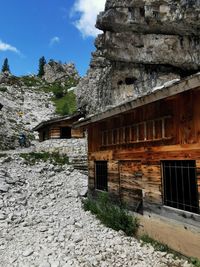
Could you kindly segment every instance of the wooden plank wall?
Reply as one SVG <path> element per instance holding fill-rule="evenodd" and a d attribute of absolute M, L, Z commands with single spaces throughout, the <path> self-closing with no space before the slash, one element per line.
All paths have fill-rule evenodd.
<path fill-rule="evenodd" d="M 72 138 L 83 138 L 84 137 L 84 133 L 83 129 L 79 128 L 75 129 L 72 128 L 71 132 Z"/>
<path fill-rule="evenodd" d="M 119 178 L 120 188 L 120 192 L 119 192 L 121 200 L 125 202 L 132 210 L 137 211 L 139 212 L 142 206 L 142 197 L 143 199 L 142 190 L 142 186 L 143 188 L 142 181 L 142 170 L 141 161 L 136 160 L 134 161 L 120 161 L 119 164 L 119 173 L 120 177 Z"/>
<path fill-rule="evenodd" d="M 89 152 L 89 187 L 94 191 L 94 162 L 97 160 L 108 160 L 108 191 L 117 195 L 131 204 L 133 209 L 137 208 L 137 204 L 142 200 L 144 210 L 152 212 L 160 213 L 163 206 L 163 193 L 161 167 L 162 160 L 195 160 L 197 169 L 197 182 L 199 197 L 199 205 L 200 203 L 200 103 L 200 90 L 195 90 L 194 92 L 190 91 L 146 106 L 123 115 L 90 125 L 88 130 Z M 136 122 L 152 119 L 161 116 L 168 116 L 169 114 L 173 119 L 168 122 L 166 130 L 173 136 L 172 140 L 158 142 L 110 146 L 106 147 L 102 147 L 102 140 L 101 131 L 114 128 L 118 124 L 118 127 Z"/>
<path fill-rule="evenodd" d="M 61 122 L 55 123 L 47 127 L 42 128 L 39 133 L 41 139 L 39 140 L 42 140 L 43 132 L 46 131 L 48 132 L 48 138 L 46 139 L 59 139 L 60 137 L 60 128 L 63 127 L 70 127 L 71 129 L 72 125 L 72 123 L 63 121 L 64 122 Z M 80 128 L 74 129 L 72 127 L 71 131 L 71 137 L 74 138 L 83 138 L 84 136 L 84 130 Z"/>

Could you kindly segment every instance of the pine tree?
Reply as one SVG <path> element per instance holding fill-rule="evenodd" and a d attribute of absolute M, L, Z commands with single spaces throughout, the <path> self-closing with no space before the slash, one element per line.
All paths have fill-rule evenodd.
<path fill-rule="evenodd" d="M 5 59 L 2 66 L 2 72 L 9 72 L 10 74 L 10 68 L 9 67 L 8 60 L 6 57 Z"/>
<path fill-rule="evenodd" d="M 44 75 L 44 66 L 46 63 L 45 57 L 43 55 L 39 60 L 39 65 L 38 76 L 41 77 Z"/>

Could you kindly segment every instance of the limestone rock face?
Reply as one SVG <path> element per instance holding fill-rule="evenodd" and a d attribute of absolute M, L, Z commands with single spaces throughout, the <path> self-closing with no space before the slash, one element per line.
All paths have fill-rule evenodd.
<path fill-rule="evenodd" d="M 51 60 L 50 61 L 50 62 L 45 65 L 44 68 L 44 77 L 45 81 L 49 83 L 58 82 L 65 82 L 69 77 L 73 77 L 74 79 L 74 80 L 78 81 L 80 77 L 73 63 L 64 64 Z"/>
<path fill-rule="evenodd" d="M 0 111 L 0 150 L 6 150 L 15 148 L 19 145 L 18 142 L 19 133 L 24 132 L 28 137 L 32 139 L 34 133 L 30 130 L 34 127 L 43 120 L 47 120 L 54 116 L 55 116 L 55 107 L 51 101 L 52 95 L 51 93 L 45 93 L 37 87 L 20 86 L 16 84 L 12 85 L 2 84 L 0 82 L 0 101 L 3 107 Z"/>
<path fill-rule="evenodd" d="M 155 87 L 163 85 L 165 82 L 176 79 L 180 79 L 199 71 L 200 67 L 200 0 L 125 0 L 107 0 L 104 13 L 103 11 L 98 15 L 96 26 L 105 33 L 98 36 L 95 43 L 97 49 L 93 56 L 87 76 L 79 82 L 78 91 L 78 99 L 79 107 L 83 109 L 90 114 L 105 110 L 110 106 L 114 106 L 150 91 Z"/>

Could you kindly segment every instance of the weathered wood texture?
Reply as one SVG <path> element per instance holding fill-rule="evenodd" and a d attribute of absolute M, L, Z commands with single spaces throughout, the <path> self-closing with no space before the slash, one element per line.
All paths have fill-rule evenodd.
<path fill-rule="evenodd" d="M 61 138 L 61 129 L 65 127 L 69 127 L 71 130 L 71 137 L 74 138 L 80 138 L 84 137 L 84 133 L 83 129 L 79 128 L 76 129 L 72 128 L 72 125 L 73 121 L 71 121 L 67 120 L 69 121 L 64 121 L 53 123 L 52 124 L 42 128 L 39 131 L 39 135 L 40 141 L 43 141 L 49 139 L 57 139 Z"/>
<path fill-rule="evenodd" d="M 141 210 L 161 214 L 177 219 L 177 216 L 173 216 L 172 212 L 163 211 L 163 186 L 161 164 L 164 160 L 196 160 L 197 185 L 200 205 L 200 103 L 200 91 L 196 89 L 140 107 L 127 113 L 88 125 L 89 172 L 89 187 L 91 191 L 95 189 L 95 183 L 94 162 L 100 160 L 108 160 L 108 191 L 113 193 L 126 202 L 133 210 L 141 212 Z M 130 128 L 139 125 L 134 133 L 130 133 Z M 197 225 L 200 221 L 198 215 L 196 215 Z M 138 138 L 131 139 L 135 132 Z M 162 118 L 166 118 L 163 129 Z M 129 131 L 125 131 L 129 126 Z M 188 214 L 183 215 L 187 218 Z M 115 128 L 119 130 L 114 132 Z"/>
<path fill-rule="evenodd" d="M 107 150 L 108 148 L 117 148 L 142 147 L 148 147 L 177 144 L 194 144 L 200 142 L 200 122 L 199 118 L 200 114 L 200 94 L 199 90 L 192 90 L 178 95 L 155 102 L 122 114 L 115 117 L 112 117 L 100 122 L 94 123 L 88 126 L 89 142 L 89 151 L 93 152 L 101 150 Z"/>

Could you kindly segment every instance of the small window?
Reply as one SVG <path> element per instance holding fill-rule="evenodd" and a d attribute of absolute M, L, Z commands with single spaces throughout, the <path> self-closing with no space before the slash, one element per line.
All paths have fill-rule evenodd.
<path fill-rule="evenodd" d="M 137 79 L 134 77 L 127 77 L 125 80 L 126 85 L 131 85 L 135 83 Z"/>
<path fill-rule="evenodd" d="M 42 141 L 48 140 L 49 138 L 49 134 L 48 130 L 44 130 L 42 133 Z"/>
<path fill-rule="evenodd" d="M 165 205 L 182 210 L 191 212 L 195 213 L 199 213 L 198 195 L 197 186 L 196 172 L 195 161 L 190 161 L 178 160 L 176 161 L 165 161 L 162 163 L 163 171 L 163 176 L 164 198 L 164 205 Z"/>
<path fill-rule="evenodd" d="M 120 82 L 119 80 L 117 84 L 120 85 L 118 86 L 123 85 L 123 81 L 121 79 Z"/>
<path fill-rule="evenodd" d="M 145 9 L 146 8 L 142 7 L 138 10 L 140 10 L 140 15 L 143 17 L 145 17 Z"/>
<path fill-rule="evenodd" d="M 108 189 L 108 174 L 107 165 L 107 161 L 96 161 L 95 163 L 95 167 L 96 189 L 103 191 L 107 191 Z"/>
<path fill-rule="evenodd" d="M 71 128 L 69 127 L 62 127 L 60 130 L 60 138 L 63 139 L 70 139 L 71 137 Z"/>

